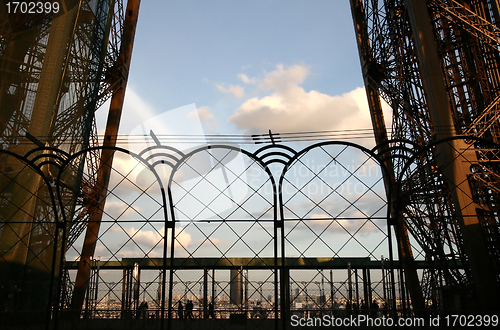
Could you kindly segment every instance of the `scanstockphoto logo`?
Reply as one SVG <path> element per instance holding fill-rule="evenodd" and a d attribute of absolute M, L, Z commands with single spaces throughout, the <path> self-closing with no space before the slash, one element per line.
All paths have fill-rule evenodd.
<path fill-rule="evenodd" d="M 337 317 L 330 315 L 325 315 L 321 317 L 306 318 L 302 318 L 297 315 L 291 315 L 291 327 L 315 327 L 313 328 L 323 327 L 364 328 L 376 328 L 403 327 L 420 328 L 426 326 L 439 326 L 439 318 L 429 317 L 428 319 L 415 317 L 416 318 L 390 318 L 385 316 L 374 318 L 365 315 L 361 315 L 345 317 Z"/>
<path fill-rule="evenodd" d="M 217 141 L 217 145 L 231 146 L 231 149 L 206 148 L 209 144 L 202 123 L 203 112 L 201 114 L 194 103 L 159 114 L 139 124 L 129 133 L 128 149 L 138 154 L 146 150 L 141 157 L 148 159 L 150 164 L 160 160 L 175 165 L 182 154 L 187 155 L 192 153 L 178 168 L 172 175 L 172 166 L 155 166 L 156 171 L 160 177 L 165 188 L 168 184 L 170 176 L 173 175 L 172 194 L 189 195 L 208 208 L 215 214 L 221 214 L 244 201 L 249 193 L 246 169 L 248 167 L 238 145 L 230 141 Z M 130 177 L 141 187 L 142 177 L 150 175 L 144 167 L 133 166 L 137 161 L 131 157 L 131 172 Z M 223 194 L 230 198 L 221 198 L 213 200 L 216 194 Z M 203 192 L 213 190 L 211 197 Z M 170 149 L 175 148 L 179 153 Z M 238 179 L 234 180 L 237 174 Z"/>

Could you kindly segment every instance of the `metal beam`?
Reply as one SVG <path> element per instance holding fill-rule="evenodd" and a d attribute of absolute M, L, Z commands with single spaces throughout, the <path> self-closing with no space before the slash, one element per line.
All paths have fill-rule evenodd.
<path fill-rule="evenodd" d="M 270 269 L 274 267 L 274 258 L 270 257 L 258 258 L 218 258 L 202 257 L 200 258 L 173 258 L 173 264 L 170 259 L 156 258 L 124 258 L 119 261 L 101 261 L 100 265 L 100 269 L 114 269 L 133 268 L 136 262 L 142 270 L 162 269 L 165 260 L 167 268 L 172 267 L 176 269 L 224 269 L 239 268 L 242 264 L 244 269 Z M 294 257 L 286 257 L 284 260 L 284 266 L 289 269 L 347 269 L 349 264 L 352 269 L 382 269 L 382 262 L 378 260 L 372 260 L 368 257 L 350 258 Z M 68 261 L 64 267 L 69 270 L 78 268 L 79 261 Z M 425 269 L 429 267 L 428 261 L 416 261 L 416 265 L 418 269 Z M 394 265 L 397 269 L 400 265 L 400 261 L 394 261 Z M 278 267 L 283 267 L 281 259 L 278 259 Z M 383 268 L 388 269 L 387 264 L 384 264 Z"/>
<path fill-rule="evenodd" d="M 375 80 L 370 73 L 375 72 L 369 67 L 377 65 L 370 48 L 370 42 L 362 0 L 351 0 L 351 7 L 356 35 L 363 76 L 376 143 L 386 147 L 380 151 L 381 156 L 385 161 L 386 167 L 390 173 L 384 173 L 384 183 L 388 195 L 392 192 L 391 187 L 395 187 L 395 180 L 394 167 L 390 155 L 387 130 L 385 124 L 378 87 L 373 84 Z M 406 280 L 411 296 L 413 304 L 416 309 L 424 310 L 424 301 L 418 278 L 415 261 L 413 255 L 407 229 L 399 211 L 392 204 L 391 215 L 395 221 L 393 224 L 395 231 L 396 239 L 398 243 L 399 257 L 402 261 L 405 272 Z M 391 200 L 395 200 L 394 196 L 387 196 Z M 392 296 L 395 297 L 395 291 Z M 390 274 L 394 277 L 394 273 Z"/>
<path fill-rule="evenodd" d="M 79 317 L 82 309 L 90 278 L 90 261 L 94 254 L 97 241 L 108 190 L 107 190 L 111 174 L 114 150 L 110 148 L 102 150 L 97 182 L 99 191 L 97 204 L 92 207 L 92 211 L 88 223 L 82 251 L 80 258 L 75 286 L 72 299 L 71 308 L 74 317 Z M 131 59 L 134 39 L 139 12 L 140 0 L 128 0 L 125 16 L 124 27 L 124 32 L 121 45 L 121 52 L 117 62 L 118 70 L 121 75 L 121 83 L 117 89 L 113 92 L 107 122 L 103 147 L 115 147 L 117 139 L 119 127 L 123 106 Z"/>

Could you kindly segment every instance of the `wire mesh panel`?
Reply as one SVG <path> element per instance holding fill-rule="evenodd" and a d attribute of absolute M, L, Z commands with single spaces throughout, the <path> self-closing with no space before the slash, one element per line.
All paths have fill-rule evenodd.
<path fill-rule="evenodd" d="M 273 283 L 271 295 L 275 295 L 276 276 L 274 259 L 276 255 L 274 182 L 267 168 L 251 155 L 236 148 L 219 146 L 199 149 L 187 155 L 174 170 L 169 186 L 172 194 L 172 205 L 176 222 L 174 242 L 174 257 L 184 259 L 178 267 L 193 267 L 197 263 L 200 268 L 207 267 L 199 263 L 201 258 L 211 258 L 230 274 L 230 278 L 222 281 L 217 278 L 215 287 L 219 293 L 211 308 L 218 307 L 216 317 L 228 319 L 241 317 L 246 319 L 245 312 L 247 308 L 242 299 L 242 295 L 235 287 L 241 287 L 246 280 L 245 273 L 247 267 L 257 264 L 262 268 L 268 268 L 270 272 L 260 280 Z M 173 281 L 187 288 L 192 281 L 202 281 L 198 276 L 195 280 L 192 273 L 181 270 L 173 270 Z M 204 310 L 203 316 L 208 318 L 210 300 L 200 301 L 195 294 L 193 304 Z M 193 300 L 181 295 L 179 304 L 185 304 L 186 300 Z M 272 308 L 272 304 L 266 299 L 265 308 Z M 229 282 L 229 287 L 221 286 L 224 281 Z M 172 300 L 176 302 L 174 288 Z M 262 284 L 256 288 L 262 288 L 267 285 Z M 237 257 L 238 263 L 234 262 Z"/>
<path fill-rule="evenodd" d="M 391 244 L 398 243 L 388 230 L 388 205 L 380 164 L 372 151 L 346 143 L 328 142 L 311 146 L 298 153 L 278 153 L 279 145 L 261 149 L 254 154 L 229 146 L 202 147 L 187 154 L 171 149 L 167 152 L 159 146 L 137 155 L 115 147 L 113 167 L 103 161 L 97 171 L 111 170 L 107 186 L 101 180 L 91 181 L 89 165 L 83 160 L 92 149 L 71 155 L 49 148 L 36 150 L 27 158 L 2 151 L 1 187 L 1 261 L 6 267 L 2 274 L 2 298 L 5 306 L 42 316 L 48 326 L 56 319 L 56 326 L 80 328 L 96 327 L 115 328 L 130 324 L 137 328 L 230 328 L 238 324 L 258 328 L 287 327 L 291 316 L 306 317 L 368 315 L 374 318 L 405 313 L 413 304 L 408 293 L 407 270 L 391 253 Z M 413 240 L 428 255 L 434 252 L 433 259 L 416 260 L 415 266 L 430 308 L 450 300 L 458 294 L 448 290 L 450 281 L 467 275 L 468 269 L 456 263 L 443 272 L 441 254 L 464 256 L 461 243 L 455 241 L 463 230 L 459 225 L 451 226 L 458 213 L 449 213 L 448 227 L 439 229 L 433 218 L 439 214 L 439 205 L 424 199 L 425 187 L 460 187 L 448 185 L 446 167 L 426 181 L 420 180 L 422 169 L 410 161 L 402 173 L 395 214 L 404 216 Z M 471 182 L 482 187 L 484 194 L 469 196 L 479 205 L 494 189 L 495 153 L 485 147 L 477 162 L 469 161 L 472 171 Z M 486 248 L 494 258 L 495 246 L 494 217 L 487 217 L 485 208 L 481 224 L 489 239 Z M 413 156 L 424 160 L 438 146 L 429 146 Z M 47 296 L 47 300 L 18 302 L 19 297 L 35 295 Z M 458 160 L 470 150 L 461 143 L 456 149 Z M 421 182 L 423 188 L 407 194 L 414 181 Z M 27 261 L 23 267 L 12 266 L 16 257 Z M 272 154 L 280 154 L 285 160 L 271 161 Z M 274 174 L 280 177 L 276 187 Z M 29 281 L 36 277 L 36 286 Z M 22 283 L 15 280 L 24 275 Z"/>
<path fill-rule="evenodd" d="M 34 324 L 44 324 L 50 317 L 50 306 L 55 298 L 57 283 L 57 271 L 60 264 L 62 248 L 58 239 L 61 233 L 57 220 L 53 188 L 44 178 L 43 172 L 27 161 L 0 150 L 0 284 L 1 288 L 0 303 L 2 307 L 0 314 L 1 323 L 7 325 L 15 325 L 22 328 Z M 43 170 L 48 171 L 48 166 L 44 166 Z"/>
<path fill-rule="evenodd" d="M 364 275 L 370 261 L 381 261 L 381 256 L 390 254 L 387 220 L 388 208 L 381 167 L 375 157 L 366 150 L 344 144 L 324 143 L 305 150 L 296 157 L 286 170 L 282 179 L 282 216 L 284 224 L 284 255 L 289 258 L 290 276 L 289 306 L 291 315 L 301 315 L 305 317 L 321 316 L 325 313 L 345 315 L 357 300 L 353 296 L 354 268 L 362 270 Z M 347 269 L 349 274 L 344 274 L 334 282 L 334 270 L 326 271 L 330 267 Z M 368 276 L 364 276 L 361 282 L 370 289 Z M 313 268 L 309 270 L 292 270 L 300 267 Z"/>
<path fill-rule="evenodd" d="M 184 257 L 218 257 L 222 258 L 241 257 L 257 258 L 274 256 L 274 199 L 272 181 L 258 161 L 247 156 L 237 150 L 222 147 L 201 150 L 188 156 L 176 170 L 173 175 L 170 187 L 172 194 L 176 225 L 175 244 L 175 256 Z M 250 180 L 250 171 L 259 177 L 255 180 Z"/>
<path fill-rule="evenodd" d="M 161 299 L 158 295 L 163 279 L 160 270 L 163 269 L 162 258 L 165 246 L 164 239 L 166 226 L 164 196 L 160 178 L 152 168 L 138 157 L 116 150 L 108 187 L 96 186 L 84 202 L 91 226 L 87 222 L 79 223 L 78 213 L 71 220 L 74 226 L 84 226 L 82 235 L 71 241 L 66 253 L 67 267 L 76 271 L 68 272 L 67 281 L 69 287 L 74 288 L 66 304 L 63 299 L 63 316 L 81 310 L 80 318 L 87 320 L 99 318 L 120 319 L 136 319 L 150 314 L 147 310 L 153 309 L 152 315 L 160 317 Z M 101 203 L 103 196 L 106 200 L 103 210 Z M 73 157 L 74 162 L 80 163 L 78 157 Z M 83 295 L 84 300 L 77 301 L 79 296 Z M 65 169 L 71 169 L 71 162 Z M 101 169 L 107 164 L 102 163 Z"/>
<path fill-rule="evenodd" d="M 387 204 L 381 169 L 376 160 L 365 151 L 342 144 L 324 144 L 311 149 L 297 157 L 287 170 L 283 178 L 282 188 L 285 247 L 285 255 L 291 257 L 328 257 L 332 258 L 351 257 L 369 257 L 378 261 L 381 255 L 388 255 L 387 228 Z"/>

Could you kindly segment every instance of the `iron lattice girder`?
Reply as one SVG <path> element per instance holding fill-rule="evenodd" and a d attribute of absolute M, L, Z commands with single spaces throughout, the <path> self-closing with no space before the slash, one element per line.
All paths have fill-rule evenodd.
<path fill-rule="evenodd" d="M 491 127 L 497 123 L 500 116 L 500 94 L 484 109 L 480 116 L 478 116 L 464 132 L 464 135 L 473 135 L 478 137 L 482 137 Z M 492 135 L 493 141 L 498 142 L 500 137 L 496 135 Z"/>
<path fill-rule="evenodd" d="M 430 5 L 438 10 L 441 14 L 449 19 L 453 24 L 457 24 L 467 31 L 470 34 L 474 36 L 496 51 L 500 52 L 500 29 L 489 21 L 479 15 L 475 12 L 467 8 L 462 4 L 454 0 L 434 0 L 429 3 Z"/>
<path fill-rule="evenodd" d="M 498 139 L 498 70 L 499 30 L 495 25 L 498 20 L 498 3 L 487 1 L 411 1 L 388 1 L 352 0 L 352 5 L 365 84 L 372 86 L 393 109 L 392 138 L 405 137 L 422 146 L 435 140 L 455 134 L 453 130 L 490 138 Z M 447 150 L 441 149 L 415 160 L 415 175 L 402 172 L 406 162 L 394 161 L 396 175 L 407 175 L 406 189 L 409 194 L 418 187 L 423 193 L 406 200 L 403 195 L 400 202 L 409 203 L 405 216 L 405 223 L 422 246 L 433 246 L 428 251 L 435 258 L 443 260 L 466 260 L 463 231 L 458 228 L 455 216 L 464 211 L 464 221 L 481 216 L 466 207 L 477 192 L 467 189 L 468 184 L 484 189 L 485 179 L 491 183 L 498 181 L 496 165 L 492 162 L 472 175 L 462 175 L 457 179 L 458 170 L 468 173 L 467 168 L 478 161 L 474 155 L 462 164 L 456 164 L 454 172 L 446 169 L 460 151 Z M 464 284 L 471 280 L 470 273 L 466 277 L 456 274 L 457 281 Z M 473 149 L 479 155 L 485 146 L 478 143 Z M 441 245 L 448 246 L 449 251 L 440 251 L 434 248 Z M 498 203 L 483 197 L 483 202 L 491 202 L 493 209 Z M 396 160 L 400 149 L 391 151 Z M 372 104 L 380 101 L 371 98 L 367 97 Z M 481 205 L 486 211 L 492 207 Z M 442 221 L 446 226 L 435 226 Z M 374 130 L 380 128 L 374 124 Z"/>

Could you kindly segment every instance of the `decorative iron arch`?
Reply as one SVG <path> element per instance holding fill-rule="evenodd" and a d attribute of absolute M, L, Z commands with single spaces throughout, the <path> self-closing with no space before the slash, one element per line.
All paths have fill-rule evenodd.
<path fill-rule="evenodd" d="M 56 275 L 57 273 L 56 266 L 58 258 L 57 247 L 59 239 L 59 230 L 63 224 L 59 219 L 58 206 L 52 187 L 53 181 L 44 172 L 42 168 L 52 165 L 58 165 L 58 161 L 62 161 L 64 158 L 57 155 L 45 153 L 46 151 L 61 152 L 57 149 L 53 148 L 36 148 L 23 155 L 19 155 L 8 150 L 0 149 L 0 156 L 12 157 L 21 163 L 25 164 L 29 169 L 39 176 L 43 183 L 41 185 L 47 187 L 47 191 L 49 195 L 49 200 L 44 202 L 49 204 L 52 209 L 53 222 L 55 225 L 52 243 L 53 244 L 52 259 L 50 263 L 50 269 L 47 302 L 45 313 L 45 318 L 44 322 L 47 328 L 50 323 L 52 309 L 52 305 L 54 301 Z M 35 191 L 27 191 L 33 198 L 42 199 L 37 195 L 40 193 L 38 186 Z M 22 236 L 16 244 L 22 244 Z M 29 216 L 34 218 L 35 214 Z M 1 226 L 5 226 L 5 221 Z M 15 178 L 10 180 L 14 182 Z M 40 285 L 40 288 L 45 287 Z M 28 253 L 30 249 L 28 246 Z M 20 171 L 24 170 L 23 167 Z"/>
<path fill-rule="evenodd" d="M 274 308 L 276 315 L 281 311 L 283 320 L 289 302 L 285 296 L 288 291 L 286 273 L 284 266 L 286 261 L 284 221 L 285 221 L 284 198 L 285 176 L 294 174 L 290 171 L 295 163 L 309 152 L 329 147 L 351 148 L 363 154 L 380 168 L 384 179 L 393 177 L 394 181 L 384 181 L 387 203 L 386 212 L 388 243 L 390 247 L 389 257 L 392 264 L 391 226 L 396 229 L 398 219 L 391 218 L 395 215 L 401 216 L 405 193 L 405 176 L 412 175 L 409 171 L 413 169 L 417 160 L 428 154 L 439 145 L 454 140 L 466 139 L 482 146 L 490 146 L 495 150 L 500 150 L 500 145 L 484 139 L 460 136 L 434 142 L 424 147 L 406 140 L 389 140 L 386 145 L 379 145 L 371 149 L 350 142 L 336 141 L 327 141 L 318 143 L 297 151 L 286 145 L 267 145 L 253 152 L 229 145 L 217 145 L 203 146 L 185 153 L 175 148 L 159 145 L 147 148 L 138 153 L 117 147 L 96 147 L 82 150 L 72 155 L 56 148 L 36 148 L 21 156 L 6 150 L 0 150 L 0 154 L 14 157 L 17 161 L 22 162 L 41 177 L 44 185 L 49 187 L 50 204 L 54 211 L 54 221 L 59 229 L 55 233 L 57 241 L 64 245 L 67 241 L 67 230 L 71 220 L 65 208 L 63 195 L 68 187 L 63 184 L 63 177 L 75 161 L 81 159 L 88 152 L 107 149 L 129 156 L 153 174 L 155 184 L 161 192 L 160 200 L 165 231 L 161 238 L 163 243 L 163 275 L 170 271 L 169 296 L 167 302 L 166 277 L 163 278 L 162 286 L 161 311 L 168 312 L 168 316 L 172 317 L 172 273 L 174 269 L 176 226 L 178 222 L 174 208 L 175 193 L 172 189 L 176 175 L 194 157 L 205 152 L 213 156 L 212 151 L 223 151 L 228 153 L 215 161 L 215 167 L 225 167 L 224 158 L 230 153 L 240 155 L 257 167 L 265 180 L 265 184 L 272 188 L 268 197 L 272 211 L 272 223 L 273 265 L 275 288 Z M 53 280 L 52 287 L 55 285 L 56 277 L 61 276 L 63 252 L 60 256 L 61 270 L 52 269 Z M 399 158 L 400 164 L 396 174 L 390 165 L 393 158 Z M 164 166 L 170 167 L 170 173 L 164 179 L 159 173 L 159 169 Z M 481 177 L 482 165 L 473 165 L 473 175 Z M 59 301 L 48 307 L 47 314 L 58 311 Z M 270 166 L 283 166 L 277 174 L 273 174 Z M 52 166 L 57 168 L 57 175 L 44 169 Z M 59 279 L 57 294 L 61 292 L 61 283 Z M 395 281 L 395 274 L 391 272 L 391 282 Z M 409 225 L 411 216 L 403 219 Z M 170 266 L 166 265 L 170 251 Z M 393 292 L 392 298 L 396 297 L 394 285 Z M 419 233 L 415 231 L 417 242 Z M 170 240 L 170 250 L 166 242 Z M 57 264 L 55 258 L 52 268 Z M 489 189 L 498 189 L 492 185 Z M 478 147 L 474 152 L 482 150 Z M 391 271 L 395 269 L 391 263 Z M 278 296 L 279 292 L 286 293 Z M 260 221 L 258 218 L 251 221 Z"/>
<path fill-rule="evenodd" d="M 283 198 L 283 190 L 285 186 L 285 178 L 299 160 L 307 154 L 317 149 L 322 149 L 324 153 L 330 156 L 333 161 L 337 159 L 324 149 L 326 147 L 338 146 L 345 149 L 351 148 L 366 155 L 367 158 L 366 163 L 371 158 L 381 170 L 381 177 L 377 182 L 384 179 L 388 175 L 389 171 L 386 166 L 385 162 L 381 159 L 379 154 L 374 151 L 378 148 L 369 149 L 363 146 L 351 142 L 343 141 L 326 141 L 311 145 L 294 154 L 285 165 L 279 179 L 279 203 L 282 228 L 281 242 L 282 248 L 282 262 L 284 265 L 286 247 L 285 240 L 285 214 L 284 207 L 286 203 Z M 384 185 L 388 190 L 385 197 L 386 209 L 387 242 L 388 246 L 389 259 L 391 270 L 390 275 L 392 283 L 394 280 L 392 243 L 390 226 L 392 225 L 391 217 L 392 189 L 392 185 Z M 282 305 L 288 308 L 291 304 L 290 299 L 287 294 L 283 301 Z M 312 171 L 315 178 L 320 174 L 315 172 L 307 166 L 309 165 L 302 164 L 307 168 Z M 394 310 L 396 307 L 395 299 L 392 299 L 390 304 Z M 289 286 L 290 274 L 287 279 L 281 281 L 286 283 L 285 286 Z M 392 290 L 392 296 L 395 297 L 395 288 L 393 285 Z M 291 311 L 283 310 L 284 315 L 288 315 Z M 350 178 L 359 168 L 350 173 Z M 283 321 L 283 327 L 287 326 L 285 321 Z M 320 173 L 327 168 L 325 166 Z M 373 186 L 367 189 L 371 190 Z M 325 228 L 326 231 L 330 225 Z M 337 156 L 343 152 L 342 150 Z M 325 199 L 329 197 L 327 195 Z"/>
<path fill-rule="evenodd" d="M 220 165 L 223 169 L 227 169 L 224 159 L 233 151 L 237 154 L 235 158 L 240 154 L 246 157 L 253 163 L 244 170 L 247 172 L 251 165 L 257 164 L 267 177 L 265 183 L 270 182 L 273 191 L 272 196 L 273 214 L 272 218 L 273 228 L 273 252 L 274 263 L 273 267 L 274 271 L 274 281 L 279 283 L 278 270 L 279 268 L 278 263 L 277 212 L 276 206 L 278 193 L 275 181 L 267 163 L 262 159 L 268 156 L 265 152 L 263 157 L 258 157 L 256 154 L 267 149 L 266 147 L 261 149 L 254 153 L 248 151 L 231 145 L 210 145 L 197 148 L 184 155 L 174 166 L 170 175 L 168 183 L 171 217 L 173 220 L 173 224 L 170 247 L 171 249 L 171 265 L 174 261 L 176 240 L 175 225 L 179 221 L 176 218 L 174 207 L 174 194 L 172 191 L 172 187 L 175 181 L 173 177 L 180 171 L 184 165 L 189 166 L 189 160 L 205 152 L 209 153 L 211 158 L 217 163 L 211 166 L 207 175 L 214 169 Z M 209 152 L 217 150 L 229 151 L 221 160 Z M 173 287 L 173 280 L 170 280 L 169 299 L 172 303 Z M 174 269 L 170 268 L 170 279 L 174 279 Z M 170 304 L 168 315 L 170 321 L 172 314 L 171 310 L 172 304 Z M 278 290 L 274 290 L 275 301 L 278 301 Z M 231 218 L 224 218 L 222 222 L 231 222 Z M 278 305 L 275 303 L 275 312 L 278 316 Z M 227 183 L 228 190 L 234 182 Z M 248 219 L 248 222 L 259 221 L 255 219 Z M 204 176 L 200 173 L 196 173 L 204 180 Z M 229 251 L 221 252 L 224 257 Z M 251 258 L 260 258 L 256 255 Z M 202 206 L 208 208 L 207 204 Z M 232 174 L 238 177 L 237 173 Z M 219 193 L 223 194 L 224 189 Z M 192 221 L 197 219 L 187 219 Z M 255 193 L 255 191 L 251 195 L 252 197 Z M 251 189 L 253 188 L 246 183 Z M 240 208 L 239 204 L 236 209 Z"/>
<path fill-rule="evenodd" d="M 124 148 L 118 147 L 100 146 L 83 149 L 65 159 L 63 163 L 59 165 L 59 170 L 56 182 L 60 183 L 64 172 L 70 169 L 73 161 L 85 156 L 91 152 L 107 150 L 111 150 L 115 156 L 118 153 L 129 156 L 155 176 L 154 182 L 158 185 L 161 201 L 162 217 L 164 225 L 164 233 L 161 241 L 157 242 L 155 246 L 163 242 L 163 259 L 167 258 L 167 245 L 166 243 L 171 221 L 168 216 L 167 205 L 167 199 L 168 195 L 163 181 L 156 170 L 154 161 L 151 165 L 151 157 L 142 157 L 146 152 L 156 148 L 147 148 L 140 153 L 136 153 Z M 63 220 L 66 223 L 70 222 L 69 215 L 65 213 L 61 196 L 63 195 L 62 189 L 66 189 L 66 185 L 58 184 L 57 189 L 58 198 L 61 204 Z M 98 194 L 105 194 L 104 201 L 109 198 L 108 191 L 109 187 L 104 187 L 101 182 L 97 182 L 98 187 L 94 187 Z M 89 208 L 97 208 L 90 212 L 104 212 L 105 208 L 100 209 L 102 205 L 99 200 L 92 202 Z M 162 284 L 163 285 L 161 304 L 161 310 L 165 310 L 165 280 Z M 57 304 L 54 307 L 54 319 L 57 319 L 58 312 L 61 305 L 61 298 L 59 295 Z M 95 244 L 101 240 L 99 230 L 95 235 Z M 64 232 L 62 245 L 64 246 L 68 235 Z M 166 273 L 167 269 L 166 263 L 162 263 L 163 273 Z M 86 249 L 86 245 L 82 245 L 82 252 Z M 83 219 L 83 225 L 90 219 Z M 62 267 L 59 275 L 62 279 Z M 131 175 L 131 172 L 124 175 L 127 176 Z M 59 294 L 61 293 L 62 289 L 59 289 Z M 68 226 L 64 226 L 65 231 Z M 162 314 L 162 323 L 163 321 L 163 312 Z"/>

